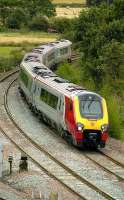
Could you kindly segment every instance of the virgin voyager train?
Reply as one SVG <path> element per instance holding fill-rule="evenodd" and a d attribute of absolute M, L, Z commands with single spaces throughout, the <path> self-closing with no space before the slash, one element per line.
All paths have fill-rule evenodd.
<path fill-rule="evenodd" d="M 24 96 L 32 111 L 36 114 L 46 122 L 56 129 L 57 129 L 61 136 L 74 145 L 80 147 L 85 146 L 89 146 L 97 148 L 99 146 L 103 148 L 104 147 L 108 137 L 108 115 L 106 103 L 105 99 L 99 95 L 93 92 L 87 90 L 81 87 L 59 77 L 51 71 L 51 67 L 52 67 L 58 63 L 68 60 L 69 62 L 71 59 L 71 42 L 67 40 L 58 41 L 39 46 L 35 48 L 29 53 L 26 54 L 23 59 L 20 66 L 21 66 L 19 78 L 19 90 L 22 96 Z"/>

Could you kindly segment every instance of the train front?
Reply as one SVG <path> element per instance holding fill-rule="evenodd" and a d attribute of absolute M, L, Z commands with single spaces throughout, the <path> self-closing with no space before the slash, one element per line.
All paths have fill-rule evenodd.
<path fill-rule="evenodd" d="M 77 144 L 79 145 L 83 143 L 84 146 L 88 146 L 97 148 L 99 146 L 102 148 L 104 148 L 108 137 L 108 131 L 109 127 L 108 120 L 108 115 L 106 103 L 105 99 L 95 93 L 91 92 L 88 92 L 80 94 L 79 95 L 75 97 L 74 105 L 75 109 L 76 129 L 76 135 Z"/>

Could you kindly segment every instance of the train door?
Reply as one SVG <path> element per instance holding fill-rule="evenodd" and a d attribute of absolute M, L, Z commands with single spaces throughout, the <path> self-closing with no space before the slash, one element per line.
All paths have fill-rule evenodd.
<path fill-rule="evenodd" d="M 36 92 L 37 88 L 35 79 L 34 77 L 32 84 L 31 92 L 32 98 L 32 105 L 35 106 L 35 100 Z"/>
<path fill-rule="evenodd" d="M 60 96 L 58 106 L 58 118 L 59 126 L 64 129 L 65 129 L 65 122 L 64 117 L 65 109 L 64 96 Z"/>

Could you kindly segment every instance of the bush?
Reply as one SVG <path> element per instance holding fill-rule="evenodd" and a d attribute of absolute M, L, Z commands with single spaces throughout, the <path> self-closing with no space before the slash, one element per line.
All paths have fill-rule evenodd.
<path fill-rule="evenodd" d="M 122 127 L 121 122 L 121 117 L 120 112 L 121 104 L 120 100 L 121 101 L 120 97 L 116 95 L 115 94 L 112 87 L 111 87 L 108 82 L 108 84 L 104 84 L 104 86 L 101 90 L 100 92 L 103 97 L 105 97 L 105 98 L 107 102 L 108 111 L 109 115 L 110 131 L 110 135 L 115 138 L 120 139 L 121 135 L 121 131 Z"/>
<path fill-rule="evenodd" d="M 26 53 L 24 49 L 23 48 L 20 50 L 15 50 L 11 51 L 10 57 L 11 61 L 11 62 L 13 65 L 13 67 L 15 67 L 19 65 L 20 65 L 22 59 L 25 53 Z"/>
<path fill-rule="evenodd" d="M 49 24 L 47 17 L 43 16 L 35 16 L 29 24 L 29 29 L 33 30 L 37 30 L 46 31 L 48 30 Z"/>
<path fill-rule="evenodd" d="M 76 84 L 79 84 L 81 81 L 80 73 L 81 75 L 80 70 L 80 68 L 72 66 L 72 64 L 64 63 L 65 64 L 60 64 L 60 65 L 56 71 L 56 74 L 65 79 L 70 80 L 68 81 L 72 82 Z M 75 72 L 76 70 L 76 74 Z"/>
<path fill-rule="evenodd" d="M 120 139 L 121 133 L 121 127 L 122 129 L 121 125 L 120 110 L 120 105 L 117 98 L 118 97 L 112 96 L 110 97 L 109 98 L 107 102 L 108 102 L 108 107 L 110 122 L 110 134 L 111 136 L 116 138 L 119 139 Z"/>
<path fill-rule="evenodd" d="M 67 19 L 67 18 L 62 17 L 60 18 L 51 18 L 50 23 L 50 28 L 55 29 L 57 32 L 62 33 L 66 32 L 70 30 L 71 30 L 72 24 L 72 20 L 71 19 Z"/>
<path fill-rule="evenodd" d="M 13 64 L 11 59 L 10 58 L 0 57 L 0 73 L 3 72 L 5 72 L 12 69 L 13 68 Z"/>
<path fill-rule="evenodd" d="M 6 24 L 7 28 L 16 29 L 20 29 L 22 24 L 27 24 L 27 20 L 28 20 L 27 16 L 25 14 L 22 9 L 16 9 L 14 10 L 13 11 L 13 12 L 9 14 L 8 18 L 7 19 Z"/>
<path fill-rule="evenodd" d="M 22 50 L 15 50 L 11 51 L 10 56 L 8 57 L 2 57 L 1 55 L 0 60 L 0 72 L 4 72 L 13 69 L 11 68 L 17 67 L 20 63 L 24 54 L 25 54 L 25 49 L 22 48 Z"/>

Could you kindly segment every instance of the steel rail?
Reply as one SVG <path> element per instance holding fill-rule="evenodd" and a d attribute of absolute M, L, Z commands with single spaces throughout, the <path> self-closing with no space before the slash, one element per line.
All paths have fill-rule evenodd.
<path fill-rule="evenodd" d="M 2 82 L 11 76 L 19 72 L 19 69 L 13 69 L 15 70 L 11 70 L 10 73 L 9 71 L 7 75 L 3 75 L 2 79 L 1 77 L 0 80 L 0 84 Z"/>
<path fill-rule="evenodd" d="M 97 161 L 90 157 L 93 155 L 90 155 L 90 156 L 86 153 L 84 154 L 83 155 L 90 160 L 95 164 L 99 166 L 100 168 L 109 173 L 112 175 L 114 175 L 119 181 L 123 182 L 124 180 L 124 178 L 119 175 L 116 173 L 110 170 L 106 167 L 102 165 Z M 124 168 L 121 166 L 121 162 L 120 164 L 117 160 L 117 163 L 114 159 L 114 162 L 112 158 L 111 159 L 109 157 L 109 160 L 111 160 L 114 164 L 119 165 L 117 166 Z M 102 154 L 102 155 L 106 157 L 106 155 Z"/>
<path fill-rule="evenodd" d="M 98 150 L 98 152 L 102 155 L 106 157 L 114 163 L 123 168 L 124 168 L 124 164 L 116 160 L 101 150 Z"/>

